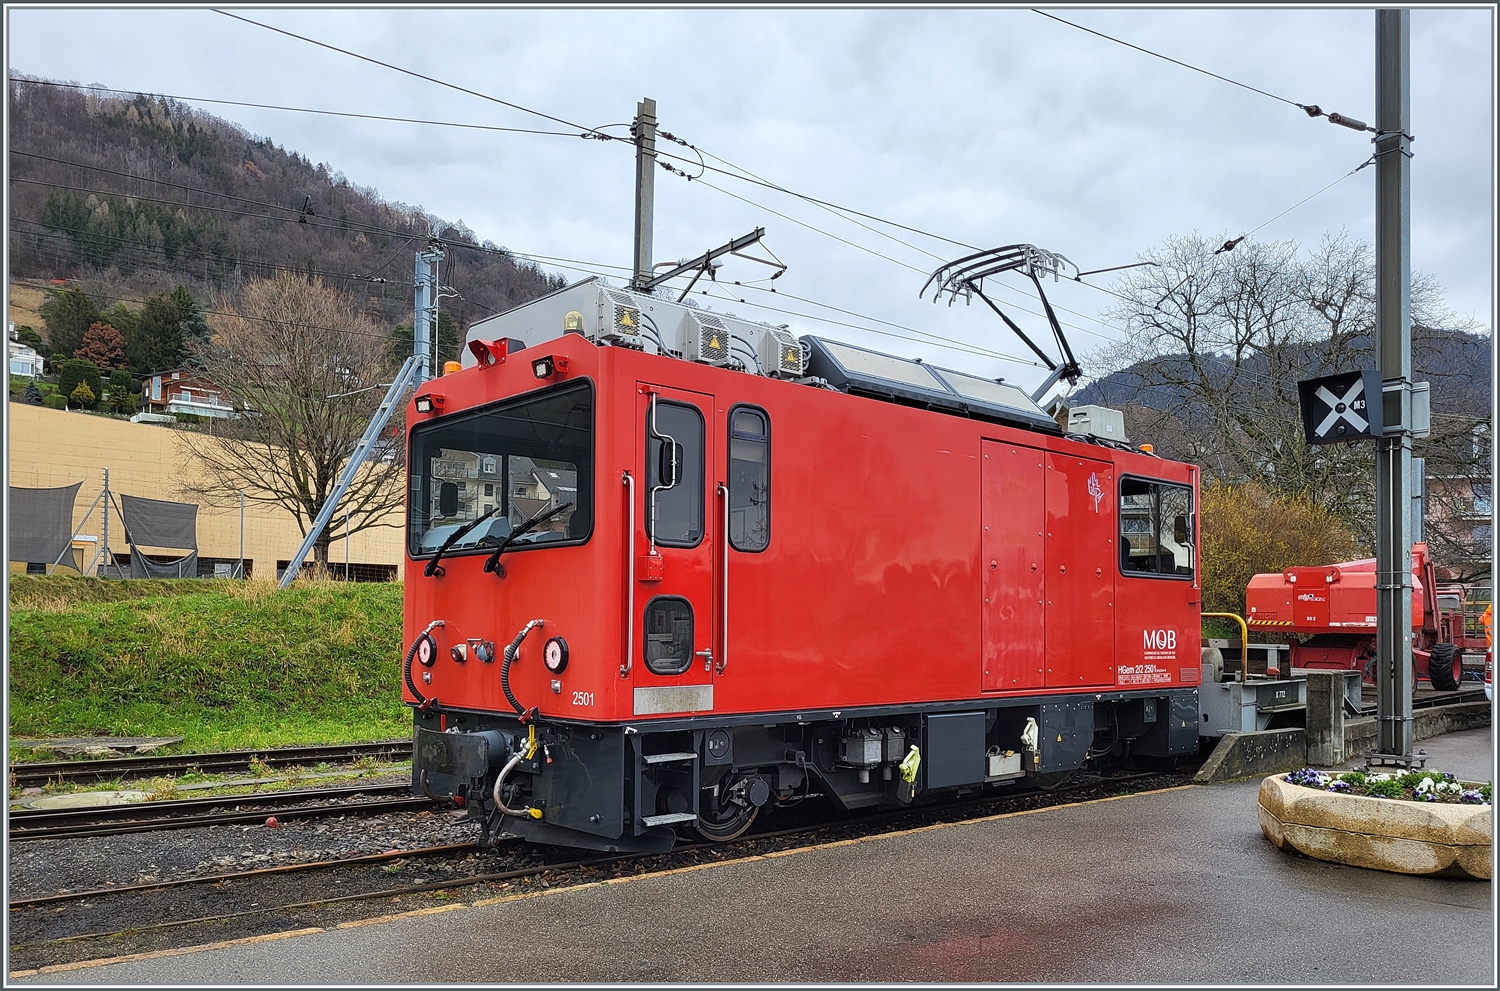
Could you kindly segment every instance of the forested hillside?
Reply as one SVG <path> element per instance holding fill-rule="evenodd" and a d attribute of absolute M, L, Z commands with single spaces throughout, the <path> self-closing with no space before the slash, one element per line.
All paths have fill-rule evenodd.
<path fill-rule="evenodd" d="M 12 279 L 74 279 L 102 310 L 120 301 L 135 306 L 183 284 L 202 305 L 217 290 L 234 290 L 243 280 L 284 271 L 313 274 L 356 297 L 384 327 L 411 322 L 413 253 L 431 231 L 450 241 L 478 243 L 462 222 L 447 223 L 415 207 L 383 200 L 375 190 L 357 186 L 331 164 L 318 164 L 229 122 L 167 99 L 111 98 L 13 75 L 10 79 L 10 242 Z M 443 308 L 462 331 L 472 321 L 561 287 L 565 280 L 509 257 L 485 241 L 479 249 L 449 248 L 441 273 L 442 283 L 457 288 L 463 297 L 443 299 Z M 340 163 L 357 174 L 358 163 Z"/>

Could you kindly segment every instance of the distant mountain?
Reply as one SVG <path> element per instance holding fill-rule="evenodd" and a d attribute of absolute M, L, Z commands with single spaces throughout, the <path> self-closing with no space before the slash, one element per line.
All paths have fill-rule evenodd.
<path fill-rule="evenodd" d="M 90 92 L 37 83 L 14 73 L 9 80 L 10 134 L 10 261 L 12 278 L 86 277 L 118 299 L 184 283 L 200 298 L 245 279 L 287 271 L 313 273 L 367 303 L 370 314 L 388 326 L 411 321 L 413 254 L 431 230 L 446 239 L 475 243 L 475 235 L 460 223 L 446 223 L 414 207 L 386 201 L 374 190 L 356 185 L 328 164 L 317 164 L 235 124 L 167 99 L 102 97 Z M 494 250 L 448 249 L 441 280 L 463 294 L 441 304 L 459 327 L 559 288 L 566 280 Z"/>
<path fill-rule="evenodd" d="M 1489 410 L 1493 373 L 1490 336 L 1462 331 L 1419 328 L 1413 333 L 1413 378 L 1431 383 L 1433 412 L 1483 418 Z M 1181 405 L 1184 398 L 1180 391 L 1165 385 L 1144 385 L 1162 378 L 1152 371 L 1172 371 L 1171 363 L 1180 364 L 1185 359 L 1168 356 L 1153 363 L 1139 363 L 1093 381 L 1069 398 L 1069 405 L 1095 404 L 1114 407 L 1136 404 L 1164 411 Z M 1375 367 L 1376 362 L 1369 342 L 1360 348 L 1356 342 L 1352 350 L 1369 356 L 1359 367 Z M 1309 359 L 1306 378 L 1355 368 L 1317 369 Z M 1209 360 L 1209 374 L 1221 369 L 1227 375 L 1229 362 Z M 1264 374 L 1264 364 L 1250 361 L 1247 370 L 1253 375 Z"/>

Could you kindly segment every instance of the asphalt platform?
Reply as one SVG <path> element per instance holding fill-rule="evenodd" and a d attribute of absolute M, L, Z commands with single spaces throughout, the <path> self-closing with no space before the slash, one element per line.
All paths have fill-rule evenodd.
<path fill-rule="evenodd" d="M 1275 850 L 1259 833 L 1255 780 L 1176 789 L 894 834 L 658 875 L 474 904 L 344 928 L 22 977 L 19 983 L 180 984 L 350 984 L 416 982 L 1048 982 L 1494 986 L 1496 941 L 1491 883 L 1390 874 L 1319 862 Z M 1489 728 L 1421 741 L 1433 766 L 1470 779 L 1489 780 L 1494 762 Z"/>

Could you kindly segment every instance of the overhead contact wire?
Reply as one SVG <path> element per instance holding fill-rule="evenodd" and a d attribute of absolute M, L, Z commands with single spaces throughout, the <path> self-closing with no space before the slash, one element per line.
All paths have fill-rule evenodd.
<path fill-rule="evenodd" d="M 1266 91 L 1250 85 L 1170 57 L 1065 19 L 1036 8 L 1031 8 L 1033 12 L 1065 25 L 1190 70 L 1200 73 L 1302 110 L 1310 117 L 1327 117 L 1330 122 L 1355 130 L 1376 133 L 1375 128 L 1368 126 L 1363 122 L 1335 113 L 1325 113 L 1317 104 L 1304 104 Z"/>
<path fill-rule="evenodd" d="M 214 12 L 233 19 L 307 43 L 476 97 L 491 102 L 595 135 L 598 140 L 617 141 L 633 145 L 631 140 L 605 134 L 596 128 L 588 127 L 548 113 L 540 111 L 372 57 L 216 8 L 211 8 Z"/>

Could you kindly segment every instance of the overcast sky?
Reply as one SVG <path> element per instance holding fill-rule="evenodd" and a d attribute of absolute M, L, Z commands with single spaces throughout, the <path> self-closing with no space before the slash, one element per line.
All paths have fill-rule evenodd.
<path fill-rule="evenodd" d="M 641 96 L 656 98 L 661 127 L 777 184 L 972 245 L 1030 242 L 1065 254 L 1086 270 L 1125 263 L 1174 234 L 1238 235 L 1258 226 L 1369 157 L 1369 136 L 1308 118 L 1296 109 L 1019 9 L 907 10 L 318 10 L 237 8 L 240 14 L 591 127 L 629 122 Z M 382 194 L 468 225 L 480 237 L 522 252 L 630 266 L 634 149 L 621 144 L 200 105 Z M 200 9 L 8 9 L 8 66 L 35 76 L 171 94 L 506 126 L 551 128 L 550 122 Z M 1040 369 L 996 358 L 948 351 L 752 307 L 755 302 L 900 334 L 873 317 L 1020 356 L 1026 349 L 982 307 L 944 309 L 917 300 L 926 272 L 966 249 L 891 228 L 910 248 L 783 194 L 710 173 L 704 179 L 758 205 L 658 172 L 655 259 L 693 255 L 763 225 L 767 244 L 789 267 L 778 290 L 862 314 L 859 318 L 747 289 L 742 303 L 704 301 L 725 310 L 1029 385 L 1043 377 Z M 1453 309 L 1492 324 L 1494 18 L 1488 8 L 1412 12 L 1413 266 L 1443 283 Z M 1370 10 L 1049 10 L 1074 21 L 1286 98 L 1374 122 L 1374 13 Z M 1372 238 L 1374 168 L 1365 169 L 1267 227 L 1258 236 L 1313 245 L 1328 231 Z M 1120 333 L 1098 320 L 1111 297 L 1082 285 L 1052 285 L 1075 350 L 1084 354 Z M 720 279 L 763 279 L 770 270 L 731 259 Z M 776 216 L 778 212 L 900 261 L 909 269 Z M 1023 327 L 1046 337 L 1039 317 L 1015 311 Z M 999 298 L 1035 309 L 1016 293 Z"/>

